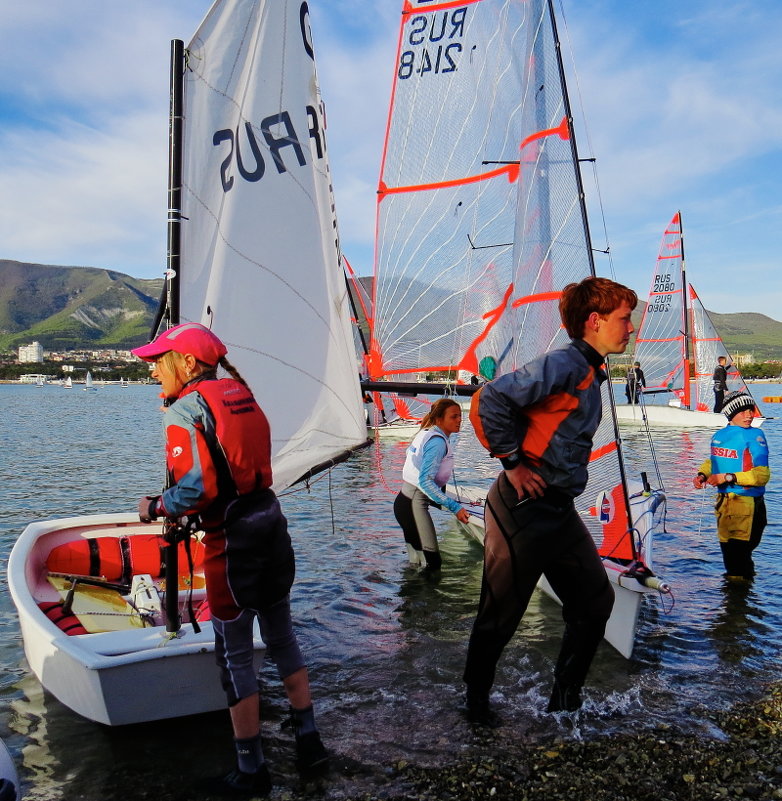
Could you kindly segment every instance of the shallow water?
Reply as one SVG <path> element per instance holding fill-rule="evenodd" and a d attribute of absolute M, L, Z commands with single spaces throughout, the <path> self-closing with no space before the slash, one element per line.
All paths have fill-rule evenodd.
<path fill-rule="evenodd" d="M 441 765 L 469 755 L 480 741 L 458 714 L 464 653 L 480 590 L 481 548 L 459 531 L 452 515 L 435 512 L 444 558 L 443 578 L 433 583 L 406 566 L 403 542 L 391 510 L 406 444 L 392 441 L 371 447 L 304 490 L 282 497 L 298 557 L 293 613 L 311 673 L 320 727 L 335 758 L 335 767 L 324 783 L 301 786 L 293 765 L 290 734 L 278 731 L 286 705 L 273 669 L 264 668 L 264 742 L 276 785 L 323 797 L 368 793 L 393 779 L 388 767 L 402 760 Z M 777 678 L 782 627 L 781 490 L 773 478 L 767 494 L 769 525 L 755 557 L 759 575 L 750 587 L 725 587 L 708 496 L 691 489 L 690 478 L 707 451 L 711 431 L 666 431 L 655 434 L 658 463 L 669 500 L 667 530 L 655 540 L 655 570 L 673 586 L 675 598 L 647 604 L 634 657 L 626 661 L 606 645 L 599 650 L 589 680 L 584 711 L 570 719 L 543 713 L 562 626 L 557 605 L 538 594 L 500 664 L 493 698 L 503 712 L 506 733 L 522 742 L 540 742 L 552 736 L 582 738 L 669 723 L 703 735 L 720 736 L 711 719 L 713 711 L 761 694 L 765 683 Z M 162 443 L 156 388 L 106 386 L 92 393 L 55 387 L 1 385 L 0 396 L 5 457 L 0 465 L 0 551 L 4 563 L 19 532 L 32 520 L 98 512 L 133 511 L 138 497 L 162 485 Z M 233 756 L 226 713 L 111 730 L 81 719 L 43 691 L 26 669 L 15 611 L 7 591 L 0 596 L 0 659 L 4 668 L 0 682 L 0 733 L 16 760 L 28 799 L 191 798 L 193 781 L 229 767 Z M 460 438 L 456 474 L 467 483 L 494 470 L 466 427 Z M 623 431 L 631 473 L 646 468 L 644 432 L 630 428 Z M 781 421 L 769 420 L 764 427 L 775 465 L 782 435 Z M 777 393 L 778 385 L 754 385 L 755 398 Z"/>

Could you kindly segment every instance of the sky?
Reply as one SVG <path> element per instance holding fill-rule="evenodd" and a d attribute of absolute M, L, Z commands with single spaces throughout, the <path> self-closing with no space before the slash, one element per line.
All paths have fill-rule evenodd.
<path fill-rule="evenodd" d="M 610 250 L 610 256 L 597 255 L 597 273 L 617 278 L 646 298 L 663 230 L 677 209 L 683 213 L 688 275 L 708 309 L 719 313 L 758 312 L 782 321 L 782 45 L 782 4 L 777 0 L 657 0 L 653 3 L 629 3 L 625 0 L 556 0 L 581 156 L 597 158 L 584 170 L 594 247 Z M 190 38 L 211 4 L 210 0 L 24 0 L 0 0 L 0 258 L 47 264 L 109 268 L 140 278 L 162 277 L 165 261 L 169 41 Z M 319 77 L 327 112 L 327 133 L 343 252 L 359 274 L 371 274 L 376 183 L 392 76 L 401 0 L 309 0 Z"/>

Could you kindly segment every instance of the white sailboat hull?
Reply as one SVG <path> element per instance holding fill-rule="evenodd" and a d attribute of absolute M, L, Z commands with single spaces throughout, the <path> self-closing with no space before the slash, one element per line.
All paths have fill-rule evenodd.
<path fill-rule="evenodd" d="M 402 419 L 375 426 L 373 425 L 368 426 L 368 433 L 370 437 L 378 436 L 382 438 L 389 438 L 412 439 L 419 431 L 421 426 L 419 422 L 410 422 Z"/>
<path fill-rule="evenodd" d="M 615 601 L 611 616 L 607 624 L 604 639 L 624 657 L 630 659 L 636 640 L 639 615 L 644 596 L 651 594 L 658 595 L 661 588 L 646 586 L 637 579 L 627 575 L 627 565 L 604 558 L 603 563 L 615 594 Z M 663 492 L 655 491 L 651 493 L 631 497 L 631 510 L 643 547 L 642 558 L 647 567 L 652 568 L 653 523 L 655 510 L 665 499 Z M 483 544 L 485 534 L 483 508 L 464 503 L 464 507 L 471 516 L 467 524 L 459 524 L 465 532 Z M 544 576 L 538 581 L 538 588 L 548 596 L 559 603 L 559 599 Z"/>
<path fill-rule="evenodd" d="M 622 423 L 643 425 L 647 423 L 654 426 L 662 426 L 676 428 L 700 428 L 719 429 L 724 427 L 729 423 L 724 414 L 692 410 L 681 407 L 665 405 L 645 405 L 642 409 L 640 405 L 621 404 L 616 406 L 617 419 Z M 753 419 L 752 427 L 761 427 L 765 421 L 764 417 L 760 416 Z"/>
<path fill-rule="evenodd" d="M 647 422 L 651 425 L 685 428 L 705 428 L 720 429 L 729 423 L 723 414 L 692 410 L 681 407 L 659 404 L 648 404 L 643 406 L 626 404 L 616 404 L 616 411 L 617 419 L 622 423 L 633 423 L 641 425 Z"/>
<path fill-rule="evenodd" d="M 37 603 L 60 598 L 47 580 L 46 558 L 53 548 L 67 542 L 98 537 L 127 537 L 157 533 L 158 526 L 141 524 L 134 515 L 114 514 L 77 517 L 33 523 L 25 529 L 12 550 L 8 567 L 9 588 L 18 612 L 26 657 L 30 668 L 43 687 L 76 713 L 88 719 L 111 726 L 130 724 L 201 713 L 224 708 L 226 704 L 214 658 L 213 630 L 210 621 L 200 622 L 201 632 L 196 634 L 189 622 L 183 625 L 178 637 L 168 639 L 164 625 L 70 636 L 44 615 Z M 266 648 L 256 632 L 255 645 L 256 662 L 259 666 Z M 199 600 L 199 590 L 194 590 L 194 601 Z"/>

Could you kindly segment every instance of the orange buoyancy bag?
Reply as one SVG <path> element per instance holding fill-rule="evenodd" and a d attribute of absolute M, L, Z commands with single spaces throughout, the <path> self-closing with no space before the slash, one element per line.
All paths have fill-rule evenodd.
<path fill-rule="evenodd" d="M 165 556 L 167 544 L 163 538 L 157 535 L 138 535 L 130 537 L 100 537 L 69 542 L 55 547 L 47 557 L 46 566 L 51 573 L 103 577 L 109 581 L 123 580 L 128 583 L 134 574 L 148 574 L 154 577 L 163 576 L 165 568 Z M 178 575 L 188 575 L 190 571 L 184 541 L 178 544 Z M 204 547 L 200 541 L 191 540 L 190 545 L 194 569 L 203 565 Z"/>
<path fill-rule="evenodd" d="M 65 614 L 63 610 L 63 602 L 44 602 L 39 604 L 39 607 L 49 619 L 68 635 L 84 634 L 88 633 L 75 614 Z"/>

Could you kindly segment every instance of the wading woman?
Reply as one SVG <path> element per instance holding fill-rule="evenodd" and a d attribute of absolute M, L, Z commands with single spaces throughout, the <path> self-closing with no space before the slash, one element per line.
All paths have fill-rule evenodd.
<path fill-rule="evenodd" d="M 155 364 L 151 375 L 160 381 L 167 405 L 164 420 L 169 487 L 160 495 L 139 500 L 139 517 L 145 523 L 162 516 L 173 520 L 197 514 L 204 534 L 206 591 L 215 635 L 215 653 L 230 712 L 237 756 L 236 769 L 214 782 L 209 791 L 238 798 L 268 795 L 272 785 L 261 745 L 258 680 L 253 667 L 253 625 L 256 617 L 270 657 L 275 663 L 290 703 L 299 767 L 304 770 L 326 765 L 328 758 L 315 725 L 308 675 L 291 623 L 289 592 L 294 576 L 294 557 L 286 521 L 272 488 L 271 440 L 268 422 L 243 379 L 225 357 L 227 349 L 214 333 L 198 323 L 185 323 L 167 330 L 151 343 L 132 351 L 137 357 Z M 217 378 L 218 365 L 229 375 Z"/>
<path fill-rule="evenodd" d="M 467 523 L 469 516 L 459 503 L 445 494 L 444 487 L 452 475 L 454 455 L 451 436 L 460 430 L 462 414 L 459 404 L 447 397 L 434 402 L 429 412 L 422 420 L 421 429 L 416 435 L 407 450 L 405 463 L 403 467 L 403 485 L 394 502 L 394 514 L 403 532 L 411 564 L 425 565 L 426 570 L 432 572 L 440 570 L 442 562 L 434 526 L 428 508 L 432 505 L 452 511 L 460 522 Z"/>

